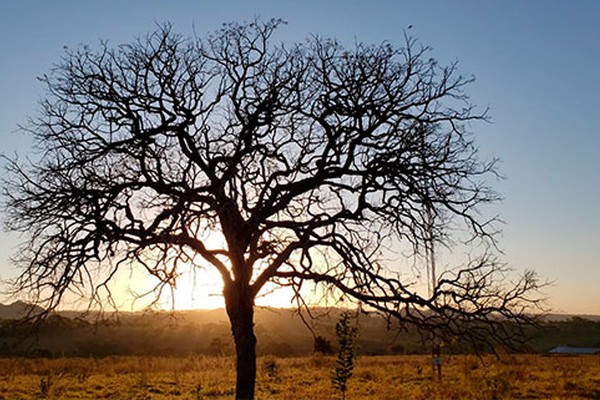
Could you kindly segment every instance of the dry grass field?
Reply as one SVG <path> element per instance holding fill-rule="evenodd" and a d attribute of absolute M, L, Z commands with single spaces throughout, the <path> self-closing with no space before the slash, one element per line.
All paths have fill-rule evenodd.
<path fill-rule="evenodd" d="M 560 357 L 526 356 L 506 356 L 500 361 L 490 357 L 480 358 L 472 356 L 448 356 L 444 358 L 444 375 L 441 383 L 433 382 L 429 356 L 363 356 L 359 358 L 349 385 L 348 400 L 373 399 L 600 399 L 600 356 Z M 231 399 L 234 391 L 234 361 L 230 358 L 207 357 L 168 358 L 130 356 L 95 359 L 77 358 L 43 359 L 0 358 L 0 399 Z M 310 356 L 299 358 L 278 358 L 266 357 L 258 359 L 257 399 L 339 399 L 331 387 L 330 372 L 335 362 L 334 357 Z"/>

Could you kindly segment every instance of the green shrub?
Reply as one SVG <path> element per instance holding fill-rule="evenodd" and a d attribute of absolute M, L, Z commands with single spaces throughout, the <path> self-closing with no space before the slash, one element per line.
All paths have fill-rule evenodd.
<path fill-rule="evenodd" d="M 357 328 L 351 325 L 351 313 L 345 311 L 341 316 L 336 325 L 336 334 L 338 339 L 339 347 L 338 355 L 335 368 L 332 375 L 332 382 L 334 389 L 340 392 L 342 400 L 345 400 L 348 382 L 352 375 L 354 367 L 355 351 L 355 345 L 357 334 Z"/>

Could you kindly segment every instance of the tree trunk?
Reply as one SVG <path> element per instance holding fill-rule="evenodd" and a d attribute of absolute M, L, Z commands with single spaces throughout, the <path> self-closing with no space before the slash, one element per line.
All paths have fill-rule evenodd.
<path fill-rule="evenodd" d="M 225 289 L 225 299 L 227 312 L 230 320 L 236 351 L 236 400 L 253 400 L 254 398 L 256 371 L 256 340 L 253 327 L 253 297 L 249 293 L 248 286 L 232 284 L 231 287 Z"/>

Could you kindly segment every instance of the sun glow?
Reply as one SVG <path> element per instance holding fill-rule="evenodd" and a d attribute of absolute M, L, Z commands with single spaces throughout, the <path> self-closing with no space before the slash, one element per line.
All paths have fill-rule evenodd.
<path fill-rule="evenodd" d="M 223 283 L 221 278 L 217 271 L 209 267 L 201 269 L 191 267 L 178 277 L 175 285 L 161 306 L 161 308 L 172 308 L 176 310 L 181 310 L 196 309 L 200 308 L 205 309 L 212 309 L 224 307 L 223 289 Z"/>
<path fill-rule="evenodd" d="M 225 307 L 223 295 L 223 283 L 218 272 L 208 267 L 207 269 L 197 270 L 190 269 L 178 277 L 177 283 L 172 292 L 161 304 L 161 308 L 180 310 L 199 309 L 212 309 Z M 274 284 L 267 283 L 256 299 L 255 304 L 258 306 L 280 308 L 288 308 L 293 306 L 292 300 L 294 294 L 292 289 L 287 287 L 279 287 Z"/>
<path fill-rule="evenodd" d="M 148 272 L 140 263 L 132 262 L 129 267 L 119 271 L 113 280 L 112 292 L 118 310 L 138 311 L 149 307 L 166 310 L 216 309 L 225 307 L 223 292 L 223 280 L 217 269 L 199 255 L 180 253 L 174 253 L 173 257 L 163 258 L 157 266 L 159 270 L 171 271 L 175 268 L 175 279 L 171 280 L 172 285 L 162 284 L 159 279 Z M 261 307 L 288 308 L 296 306 L 295 293 L 291 287 L 280 286 L 273 282 L 267 282 L 255 298 L 255 305 Z M 197 229 L 197 236 L 208 249 L 226 249 L 225 241 L 221 234 L 207 229 Z M 313 285 L 305 284 L 302 292 L 304 301 L 311 306 L 320 305 L 324 294 L 319 292 Z M 255 265 L 254 280 L 266 267 L 268 261 L 264 260 L 265 265 Z M 313 259 L 318 260 L 322 255 L 314 254 Z M 162 287 L 159 291 L 155 289 Z M 221 259 L 226 263 L 226 259 Z"/>
<path fill-rule="evenodd" d="M 223 292 L 223 282 L 220 274 L 215 268 L 209 265 L 197 266 L 187 264 L 179 266 L 178 275 L 172 287 L 166 286 L 160 294 L 160 299 L 152 306 L 159 309 L 168 310 L 213 309 L 225 307 Z M 140 310 L 149 306 L 156 298 L 158 293 L 150 291 L 158 282 L 156 278 L 148 275 L 146 271 L 135 269 L 117 277 L 113 292 L 116 296 L 117 304 L 120 310 Z M 272 283 L 267 283 L 258 295 L 254 303 L 258 306 L 280 308 L 289 308 L 293 306 L 292 300 L 295 293 L 288 287 L 280 287 Z"/>

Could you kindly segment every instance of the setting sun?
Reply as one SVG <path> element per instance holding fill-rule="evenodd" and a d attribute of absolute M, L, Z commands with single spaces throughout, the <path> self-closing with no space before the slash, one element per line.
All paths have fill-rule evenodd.
<path fill-rule="evenodd" d="M 180 276 L 177 281 L 176 287 L 174 288 L 172 298 L 174 301 L 172 304 L 170 293 L 167 297 L 161 304 L 161 308 L 169 309 L 173 306 L 175 310 L 208 309 L 225 308 L 224 299 L 222 294 L 223 284 L 219 275 L 216 271 L 207 270 L 195 271 L 188 271 Z M 260 293 L 256 300 L 255 304 L 259 306 L 278 308 L 288 308 L 293 306 L 292 302 L 293 292 L 288 288 L 284 288 L 273 286 L 272 290 L 265 288 L 263 296 Z"/>

